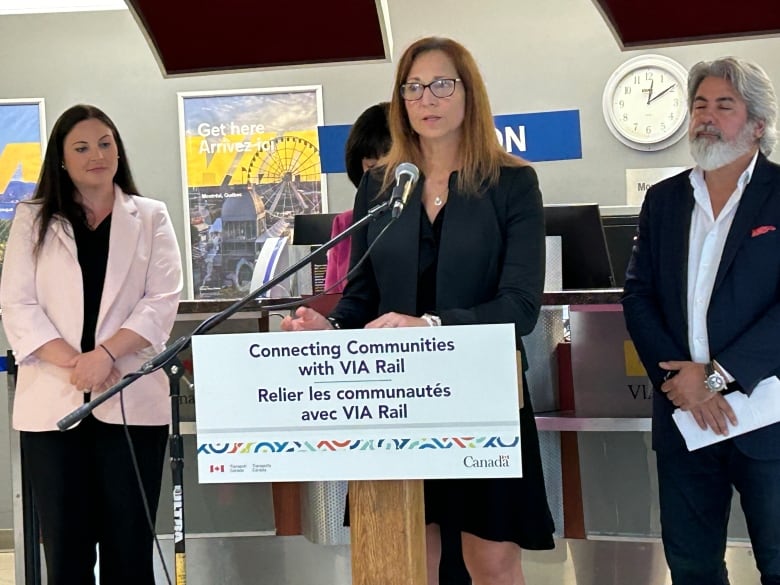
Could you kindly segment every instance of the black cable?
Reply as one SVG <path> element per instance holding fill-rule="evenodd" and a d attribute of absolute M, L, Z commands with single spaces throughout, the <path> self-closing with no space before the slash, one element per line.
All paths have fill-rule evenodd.
<path fill-rule="evenodd" d="M 162 553 L 161 547 L 152 517 L 141 474 L 140 469 L 127 423 L 125 410 L 123 389 L 119 391 L 119 396 L 123 427 L 127 442 L 137 482 L 140 492 L 147 522 L 153 537 L 155 545 L 168 585 L 172 585 L 172 581 Z"/>
<path fill-rule="evenodd" d="M 197 326 L 193 332 L 177 339 L 165 350 L 143 365 L 140 370 L 127 373 L 110 390 L 103 395 L 103 399 L 94 403 L 99 404 L 111 397 L 114 393 L 119 392 L 123 428 L 127 442 L 130 456 L 143 504 L 146 518 L 168 585 L 172 585 L 171 577 L 164 559 L 144 488 L 139 466 L 127 423 L 123 395 L 124 388 L 140 377 L 161 369 L 189 344 L 193 336 L 209 329 L 219 319 L 229 318 L 236 310 L 254 300 L 257 293 L 253 293 L 237 301 L 227 309 L 210 317 Z M 368 257 L 373 247 L 397 218 L 394 217 L 381 231 L 360 259 L 347 274 L 322 293 L 291 303 L 270 305 L 260 308 L 270 310 L 281 308 L 293 308 L 307 303 L 313 298 L 318 298 L 329 292 L 339 284 L 353 275 Z M 62 430 L 66 430 L 85 417 L 94 407 L 90 401 L 57 422 L 57 426 Z M 358 221 L 363 222 L 370 217 L 375 219 L 375 213 L 381 213 L 387 209 L 387 204 L 383 203 L 369 210 L 368 215 Z M 119 387 L 123 380 L 128 380 L 126 385 Z M 303 259 L 295 268 L 301 268 Z M 159 359 L 161 363 L 153 363 Z M 304 259 L 308 261 L 311 255 Z M 341 233 L 342 238 L 347 236 Z M 225 315 L 228 310 L 232 311 Z"/>
<path fill-rule="evenodd" d="M 267 310 L 292 309 L 309 303 L 313 300 L 328 294 L 340 284 L 349 279 L 368 258 L 375 244 L 381 239 L 385 232 L 395 220 L 392 220 L 385 226 L 373 241 L 355 265 L 341 278 L 334 283 L 329 287 L 321 292 L 302 299 L 285 303 L 274 304 L 269 306 Z"/>
<path fill-rule="evenodd" d="M 153 536 L 155 547 L 163 569 L 168 585 L 172 585 L 170 574 L 162 552 L 143 483 L 139 466 L 127 422 L 124 401 L 124 390 L 120 390 L 119 396 L 123 427 L 127 442 L 131 460 L 142 500 L 148 526 Z M 268 310 L 295 308 L 327 294 L 341 283 L 349 279 L 366 260 L 374 246 L 393 222 L 391 220 L 382 230 L 356 264 L 340 279 L 324 291 L 313 296 L 287 303 L 269 306 Z"/>
<path fill-rule="evenodd" d="M 349 278 L 368 257 L 370 252 L 387 230 L 398 218 L 392 218 L 376 237 L 361 258 L 349 272 L 325 291 L 304 299 L 299 299 L 289 303 L 270 304 L 259 308 L 269 310 L 297 308 L 297 307 L 308 303 L 312 300 L 320 297 L 332 290 L 338 284 Z M 134 377 L 136 378 L 149 374 L 162 368 L 180 351 L 189 344 L 192 337 L 210 329 L 214 321 L 222 317 L 222 312 L 213 315 L 202 322 L 190 333 L 175 341 L 182 342 L 182 345 L 162 362 L 153 366 L 147 362 L 141 370 L 125 374 L 122 378 Z M 240 299 L 241 302 L 247 299 Z"/>

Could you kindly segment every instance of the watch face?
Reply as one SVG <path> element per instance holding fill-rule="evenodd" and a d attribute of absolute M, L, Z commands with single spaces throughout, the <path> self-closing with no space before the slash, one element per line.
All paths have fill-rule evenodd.
<path fill-rule="evenodd" d="M 713 392 L 717 392 L 721 390 L 726 386 L 725 380 L 719 373 L 715 372 L 708 375 L 706 379 L 706 384 L 709 390 Z"/>
<path fill-rule="evenodd" d="M 685 134 L 687 113 L 686 90 L 687 74 L 681 66 L 673 61 L 659 56 L 645 56 L 630 60 L 617 69 L 606 86 L 603 98 L 604 115 L 612 133 L 624 144 L 642 150 L 656 150 L 673 144 Z"/>

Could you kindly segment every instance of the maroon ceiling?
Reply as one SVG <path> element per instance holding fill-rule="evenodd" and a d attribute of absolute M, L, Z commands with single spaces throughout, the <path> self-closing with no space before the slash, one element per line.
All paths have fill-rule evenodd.
<path fill-rule="evenodd" d="M 289 1 L 239 0 L 126 0 L 157 54 L 161 65 L 167 75 L 264 67 L 350 61 L 373 60 L 389 58 L 385 53 L 378 0 L 305 0 Z"/>
<path fill-rule="evenodd" d="M 777 0 L 741 0 L 737 2 L 721 2 L 709 0 L 594 0 L 624 48 L 639 48 L 664 44 L 780 33 L 780 7 Z"/>
<path fill-rule="evenodd" d="M 383 18 L 378 0 L 299 0 L 288 3 L 253 0 L 126 0 L 154 48 L 164 72 L 169 75 L 320 63 L 387 59 L 381 24 Z M 617 40 L 624 48 L 637 48 L 696 41 L 780 33 L 780 11 L 777 0 L 742 0 L 725 8 L 723 3 L 710 0 L 592 0 L 614 32 Z"/>

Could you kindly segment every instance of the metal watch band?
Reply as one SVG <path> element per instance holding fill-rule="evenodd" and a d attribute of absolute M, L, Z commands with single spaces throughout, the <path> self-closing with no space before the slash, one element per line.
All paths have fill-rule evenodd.
<path fill-rule="evenodd" d="M 705 382 L 705 387 L 711 392 L 722 392 L 727 386 L 725 377 L 716 369 L 711 361 L 704 364 Z"/>
<path fill-rule="evenodd" d="M 421 318 L 427 322 L 429 326 L 435 327 L 437 326 L 441 326 L 441 318 L 436 315 L 428 313 L 422 314 Z"/>

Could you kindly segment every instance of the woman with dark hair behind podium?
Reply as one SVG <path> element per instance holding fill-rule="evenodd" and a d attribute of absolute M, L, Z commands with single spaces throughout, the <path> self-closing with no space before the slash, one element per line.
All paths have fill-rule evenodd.
<path fill-rule="evenodd" d="M 284 330 L 317 330 L 337 328 L 429 327 L 468 324 L 513 323 L 518 349 L 522 349 L 522 337 L 532 332 L 540 312 L 544 277 L 544 225 L 542 199 L 535 172 L 528 163 L 507 153 L 497 140 L 486 88 L 474 59 L 462 45 L 450 39 L 431 37 L 415 41 L 400 57 L 390 109 L 391 151 L 362 181 L 356 197 L 354 212 L 356 220 L 366 215 L 367 209 L 390 196 L 396 169 L 401 162 L 412 162 L 421 170 L 420 178 L 403 213 L 380 240 L 376 237 L 388 224 L 391 214 L 385 214 L 352 236 L 351 265 L 355 265 L 370 248 L 369 260 L 360 265 L 349 282 L 338 305 L 327 318 L 310 308 L 301 308 L 281 322 Z M 521 549 L 553 549 L 553 522 L 546 499 L 536 427 L 526 383 L 520 417 L 523 478 L 425 480 L 425 510 L 429 585 L 439 584 L 440 526 L 460 532 L 465 563 L 475 585 L 523 585 Z"/>
<path fill-rule="evenodd" d="M 380 158 L 389 151 L 391 139 L 388 123 L 389 102 L 381 102 L 369 107 L 361 113 L 351 128 L 345 146 L 345 165 L 348 177 L 357 189 L 365 172 L 374 167 Z M 325 279 L 325 290 L 330 293 L 341 293 L 346 285 L 346 277 L 349 267 L 351 237 L 341 241 L 328 251 Z M 334 218 L 331 231 L 331 238 L 336 236 L 352 225 L 353 211 L 350 209 L 339 214 Z"/>
<path fill-rule="evenodd" d="M 390 102 L 381 102 L 369 107 L 361 113 L 351 128 L 345 146 L 345 162 L 347 174 L 351 182 L 357 188 L 365 172 L 375 166 L 379 160 L 390 150 L 391 138 L 388 122 L 388 118 L 390 106 Z"/>
<path fill-rule="evenodd" d="M 170 414 L 169 386 L 163 370 L 142 377 L 117 396 L 111 397 L 68 431 L 57 431 L 57 421 L 111 386 L 164 348 L 175 319 L 182 282 L 179 247 L 164 203 L 138 195 L 119 132 L 107 115 L 93 106 L 77 105 L 64 112 L 54 125 L 34 198 L 18 204 L 7 244 L 0 288 L 2 323 L 19 366 L 13 412 L 13 428 L 20 430 L 24 470 L 30 480 L 44 548 L 49 585 L 93 584 L 97 545 L 100 557 L 100 583 L 114 585 L 153 585 L 153 526 L 158 503 Z"/>

